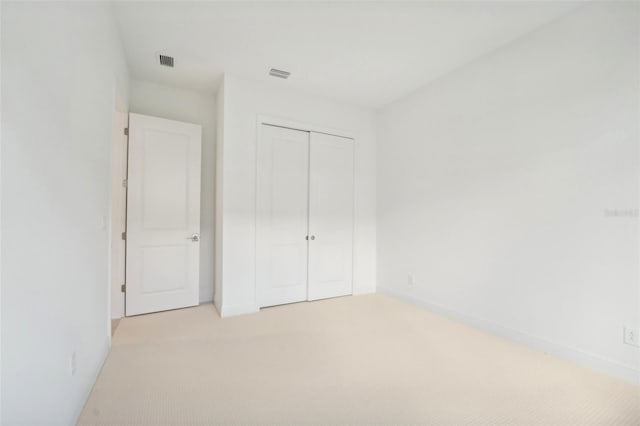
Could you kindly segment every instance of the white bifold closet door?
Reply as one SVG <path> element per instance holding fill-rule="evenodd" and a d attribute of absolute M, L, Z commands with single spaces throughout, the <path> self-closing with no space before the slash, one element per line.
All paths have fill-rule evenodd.
<path fill-rule="evenodd" d="M 256 219 L 256 258 L 257 300 L 260 306 L 270 306 L 307 300 L 307 242 L 306 238 L 308 226 L 308 174 L 309 132 L 300 131 L 266 125 L 262 125 L 260 141 L 258 148 Z"/>
<path fill-rule="evenodd" d="M 266 125 L 262 125 L 258 148 L 257 177 L 256 265 L 257 301 L 260 307 L 352 294 L 353 232 L 353 168 L 354 152 L 353 139 Z"/>
<path fill-rule="evenodd" d="M 354 154 L 354 148 L 352 139 L 317 133 L 310 133 L 309 231 L 310 235 L 308 263 L 308 300 L 313 300 L 352 294 L 353 254 Z"/>

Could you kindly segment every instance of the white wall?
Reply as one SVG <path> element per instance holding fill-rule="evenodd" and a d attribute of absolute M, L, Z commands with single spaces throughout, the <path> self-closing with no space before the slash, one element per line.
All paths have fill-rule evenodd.
<path fill-rule="evenodd" d="M 632 381 L 639 379 L 640 350 L 622 343 L 623 325 L 639 325 L 639 261 L 637 212 L 612 218 L 613 210 L 638 209 L 639 137 L 639 36 L 638 3 L 603 3 L 585 5 L 572 14 L 549 24 L 440 79 L 408 97 L 389 105 L 379 114 L 378 155 L 378 290 L 395 294 L 482 327 Z M 415 274 L 416 285 L 407 284 L 410 273 Z"/>
<path fill-rule="evenodd" d="M 222 300 L 215 300 L 224 315 L 255 311 L 255 183 L 257 119 L 259 114 L 345 130 L 354 135 L 356 142 L 355 190 L 354 293 L 375 292 L 375 251 L 376 241 L 375 218 L 375 129 L 374 114 L 372 110 L 349 106 L 286 89 L 286 84 L 268 84 L 246 80 L 226 74 L 223 82 L 224 127 L 218 149 L 224 151 L 220 183 L 222 202 L 218 207 L 221 212 L 221 249 L 218 253 L 222 267 L 221 272 Z"/>
<path fill-rule="evenodd" d="M 201 206 L 200 276 L 200 303 L 213 301 L 214 285 L 214 257 L 215 205 L 216 145 L 216 99 L 212 94 L 172 87 L 144 81 L 131 80 L 130 108 L 131 112 L 202 125 Z"/>
<path fill-rule="evenodd" d="M 116 91 L 126 100 L 128 77 L 120 42 L 112 20 L 110 6 L 105 3 L 2 3 L 2 165 L 2 316 L 2 425 L 68 425 L 74 423 L 101 367 L 109 347 L 108 322 L 108 236 L 110 152 L 113 135 L 114 103 Z M 77 353 L 76 373 L 71 375 L 71 353 Z"/>

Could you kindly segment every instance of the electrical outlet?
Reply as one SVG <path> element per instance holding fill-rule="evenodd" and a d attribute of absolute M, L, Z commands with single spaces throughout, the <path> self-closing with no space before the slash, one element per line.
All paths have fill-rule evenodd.
<path fill-rule="evenodd" d="M 416 284 L 415 274 L 409 274 L 408 277 L 408 285 L 413 286 Z"/>
<path fill-rule="evenodd" d="M 639 330 L 631 327 L 624 327 L 624 343 L 630 345 L 638 347 L 640 347 L 640 337 Z"/>
<path fill-rule="evenodd" d="M 72 376 L 75 375 L 77 367 L 77 358 L 75 350 L 74 352 L 72 352 L 70 360 L 70 371 Z"/>

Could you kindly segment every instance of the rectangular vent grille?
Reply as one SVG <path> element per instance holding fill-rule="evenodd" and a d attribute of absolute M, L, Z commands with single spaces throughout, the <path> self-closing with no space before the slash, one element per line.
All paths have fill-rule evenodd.
<path fill-rule="evenodd" d="M 287 79 L 290 75 L 291 73 L 287 71 L 280 70 L 273 68 L 271 70 L 270 68 L 269 75 L 270 75 L 274 77 L 282 78 L 283 79 Z"/>
<path fill-rule="evenodd" d="M 160 54 L 159 57 L 159 59 L 160 65 L 168 67 L 174 67 L 174 59 L 173 57 Z"/>

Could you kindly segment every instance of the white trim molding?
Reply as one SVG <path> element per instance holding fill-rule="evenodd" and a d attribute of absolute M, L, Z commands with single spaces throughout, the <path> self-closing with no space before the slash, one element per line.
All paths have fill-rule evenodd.
<path fill-rule="evenodd" d="M 221 318 L 225 318 L 235 316 L 246 314 L 255 313 L 259 312 L 260 308 L 255 304 L 247 305 L 237 305 L 227 306 L 223 304 L 219 311 Z"/>
<path fill-rule="evenodd" d="M 351 132 L 340 129 L 333 128 L 325 126 L 289 120 L 290 119 L 276 117 L 260 114 L 258 114 L 257 121 L 258 129 L 261 124 L 270 125 L 303 131 L 319 133 L 352 139 L 356 138 Z"/>
<path fill-rule="evenodd" d="M 469 315 L 410 294 L 401 290 L 377 285 L 377 292 L 409 303 L 446 317 L 500 337 L 516 342 L 557 357 L 570 361 L 579 365 L 619 379 L 635 385 L 640 385 L 640 370 L 634 368 L 592 353 L 543 339 L 492 321 Z"/>

